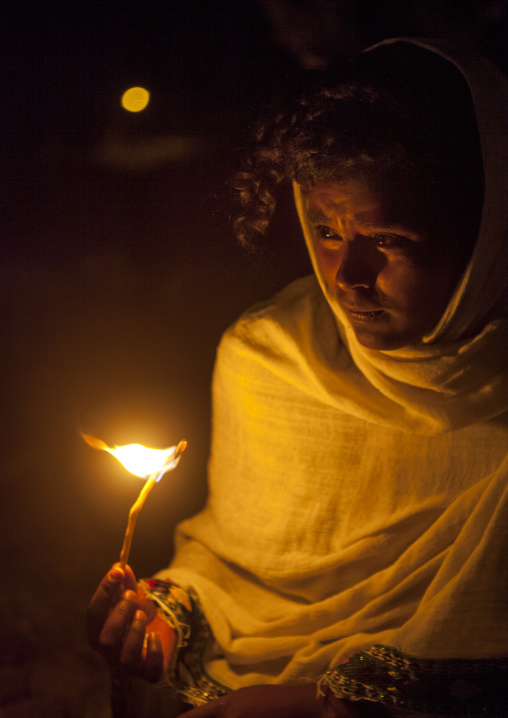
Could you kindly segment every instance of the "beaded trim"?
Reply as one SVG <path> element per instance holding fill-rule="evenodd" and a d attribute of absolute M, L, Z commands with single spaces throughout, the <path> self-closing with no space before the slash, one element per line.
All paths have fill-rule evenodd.
<path fill-rule="evenodd" d="M 191 590 L 185 590 L 172 582 L 153 579 L 145 579 L 139 583 L 145 592 L 157 605 L 159 614 L 177 633 L 178 639 L 174 663 L 169 667 L 164 680 L 188 703 L 195 706 L 202 705 L 214 699 L 228 694 L 232 691 L 210 677 L 204 668 L 203 659 L 204 651 L 211 637 L 211 630 L 201 608 L 197 595 Z"/>
<path fill-rule="evenodd" d="M 376 645 L 328 671 L 320 682 L 320 687 L 328 687 L 337 697 L 355 701 L 367 700 L 402 709 L 451 718 L 479 718 L 483 716 L 505 718 L 508 714 L 508 659 L 467 660 L 463 659 L 445 660 L 416 659 L 388 646 Z"/>

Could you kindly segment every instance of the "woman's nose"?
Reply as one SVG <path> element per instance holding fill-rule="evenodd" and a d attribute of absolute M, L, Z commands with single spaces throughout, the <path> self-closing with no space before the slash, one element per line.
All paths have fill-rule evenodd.
<path fill-rule="evenodd" d="M 340 289 L 344 291 L 349 291 L 359 288 L 370 288 L 374 282 L 374 273 L 373 269 L 370 265 L 366 253 L 366 248 L 361 246 L 362 241 L 350 241 L 346 240 L 342 242 L 340 254 L 338 256 L 338 261 L 335 278 L 335 282 Z"/>

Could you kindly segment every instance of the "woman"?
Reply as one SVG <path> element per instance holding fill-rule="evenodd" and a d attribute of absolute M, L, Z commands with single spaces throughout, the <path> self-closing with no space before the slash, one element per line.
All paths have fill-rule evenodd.
<path fill-rule="evenodd" d="M 113 569 L 103 581 L 90 605 L 89 638 L 113 662 L 154 681 L 162 674 L 194 707 L 188 718 L 396 715 L 502 716 L 508 707 L 503 685 L 508 669 L 507 575 L 504 566 L 508 527 L 508 421 L 508 321 L 507 250 L 508 92 L 502 78 L 487 62 L 456 49 L 399 39 L 374 47 L 357 59 L 349 82 L 317 94 L 259 131 L 246 168 L 236 179 L 242 208 L 235 230 L 244 243 L 268 226 L 278 182 L 293 181 L 296 204 L 315 272 L 244 315 L 222 338 L 214 379 L 214 408 L 209 501 L 204 511 L 178 528 L 176 555 L 170 568 L 138 586 L 132 572 Z"/>

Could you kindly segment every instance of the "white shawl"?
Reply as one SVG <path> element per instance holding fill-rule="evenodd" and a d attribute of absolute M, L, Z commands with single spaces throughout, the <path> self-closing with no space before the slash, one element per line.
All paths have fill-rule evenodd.
<path fill-rule="evenodd" d="M 486 174 L 485 207 L 478 242 L 469 266 L 436 330 L 417 346 L 390 352 L 373 352 L 359 346 L 336 306 L 332 310 L 314 276 L 297 281 L 272 300 L 249 311 L 226 333 L 219 350 L 214 380 L 213 442 L 210 463 L 210 499 L 203 512 L 178 527 L 176 556 L 170 569 L 159 574 L 197 592 L 215 639 L 206 653 L 206 668 L 212 677 L 232 689 L 256 683 L 318 680 L 327 669 L 374 644 L 386 644 L 422 658 L 480 658 L 508 656 L 507 573 L 505 566 L 508 531 L 508 421 L 506 288 L 508 132 L 501 108 L 508 94 L 495 68 L 477 58 L 452 59 L 468 77 L 477 110 Z M 307 224 L 296 192 L 304 233 Z"/>

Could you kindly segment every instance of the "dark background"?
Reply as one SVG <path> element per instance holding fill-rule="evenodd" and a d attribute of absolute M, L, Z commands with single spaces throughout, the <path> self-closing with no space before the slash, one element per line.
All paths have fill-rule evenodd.
<path fill-rule="evenodd" d="M 111 444 L 138 442 L 162 448 L 186 437 L 190 445 L 178 469 L 156 486 L 139 518 L 130 561 L 139 576 L 149 575 L 170 561 L 175 523 L 201 508 L 206 496 L 206 462 L 209 440 L 209 388 L 216 346 L 222 332 L 251 302 L 267 297 L 291 279 L 309 271 L 289 193 L 282 193 L 279 214 L 257 257 L 252 257 L 235 245 L 229 223 L 230 199 L 227 184 L 247 129 L 262 108 L 290 96 L 332 61 L 341 61 L 383 37 L 402 35 L 439 36 L 470 40 L 506 69 L 507 2 L 388 1 L 376 3 L 348 0 L 263 0 L 79 2 L 22 3 L 2 10 L 1 194 L 0 209 L 1 408 L 2 412 L 0 526 L 2 579 L 0 621 L 0 717 L 78 716 L 108 717 L 108 676 L 100 660 L 87 648 L 83 631 L 84 608 L 99 579 L 118 556 L 129 509 L 142 485 L 107 454 L 93 451 L 80 440 L 80 430 L 95 434 Z M 148 109 L 135 115 L 123 111 L 118 100 L 125 89 L 140 83 L 152 92 Z"/>

